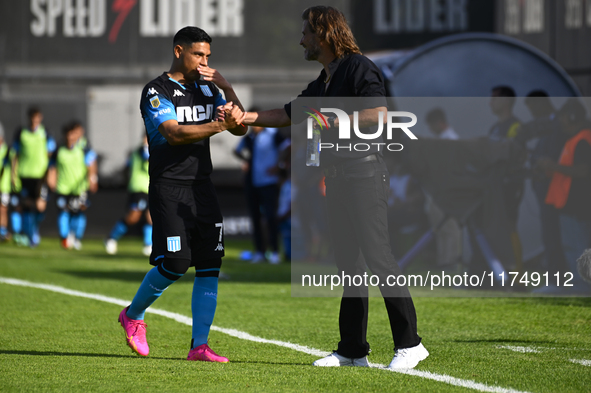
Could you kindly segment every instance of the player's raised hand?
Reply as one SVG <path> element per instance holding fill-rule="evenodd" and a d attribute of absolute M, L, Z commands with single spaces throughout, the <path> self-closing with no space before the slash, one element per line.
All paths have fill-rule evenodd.
<path fill-rule="evenodd" d="M 207 66 L 198 66 L 198 70 L 201 76 L 202 75 L 204 80 L 213 82 L 217 86 L 222 90 L 231 88 L 231 84 L 215 69 L 213 69 Z"/>

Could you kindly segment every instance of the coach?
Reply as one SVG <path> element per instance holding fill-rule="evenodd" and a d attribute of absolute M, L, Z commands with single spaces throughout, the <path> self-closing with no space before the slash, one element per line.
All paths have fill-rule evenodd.
<path fill-rule="evenodd" d="M 326 177 L 326 193 L 329 225 L 332 243 L 339 274 L 363 274 L 365 266 L 358 256 L 361 252 L 369 269 L 384 282 L 388 274 L 401 274 L 389 246 L 387 222 L 387 191 L 388 172 L 380 151 L 375 149 L 363 152 L 340 150 L 321 151 L 321 165 Z M 318 78 L 309 84 L 299 97 L 363 97 L 363 102 L 372 104 L 359 111 L 359 128 L 366 128 L 377 124 L 379 111 L 386 111 L 385 87 L 380 71 L 370 60 L 362 55 L 343 14 L 333 7 L 315 6 L 306 9 L 302 15 L 303 22 L 301 44 L 305 50 L 304 54 L 306 61 L 316 60 L 324 66 Z M 335 353 L 314 362 L 315 366 L 333 367 L 342 366 L 368 366 L 367 357 L 370 347 L 366 339 L 368 311 L 368 287 L 344 287 L 339 318 L 341 340 Z M 395 355 L 389 367 L 395 369 L 413 368 L 429 355 L 417 333 L 416 313 L 408 288 L 394 288 L 381 287 L 389 318 L 395 346 Z M 280 127 L 292 124 L 292 102 L 282 108 L 262 112 L 248 113 L 243 124 L 272 127 Z M 330 127 L 322 132 L 322 142 L 337 140 L 338 118 L 329 117 L 325 119 Z"/>

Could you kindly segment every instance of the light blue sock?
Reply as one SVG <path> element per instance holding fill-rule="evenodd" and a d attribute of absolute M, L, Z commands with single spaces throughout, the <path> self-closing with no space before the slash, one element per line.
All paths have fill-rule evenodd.
<path fill-rule="evenodd" d="M 171 280 L 165 277 L 158 271 L 158 267 L 154 267 L 147 273 L 138 290 L 126 314 L 130 318 L 136 320 L 143 320 L 144 318 L 145 310 L 158 299 L 164 290 L 177 280 Z M 183 275 L 179 275 L 169 272 L 169 273 L 179 277 L 179 278 Z"/>
<path fill-rule="evenodd" d="M 22 230 L 22 217 L 20 212 L 14 211 L 11 214 L 11 225 L 13 233 L 18 234 L 20 234 Z"/>
<path fill-rule="evenodd" d="M 40 227 L 40 223 L 44 220 L 45 214 L 44 212 L 34 212 L 32 216 L 33 216 L 32 229 L 31 234 L 32 232 L 31 242 L 36 245 L 40 243 L 40 233 L 39 231 Z"/>
<path fill-rule="evenodd" d="M 151 246 L 152 244 L 152 225 L 146 224 L 143 227 L 143 237 L 144 245 L 147 246 Z"/>
<path fill-rule="evenodd" d="M 66 211 L 61 211 L 58 216 L 58 229 L 60 238 L 63 239 L 67 238 L 69 233 L 70 227 L 70 213 Z"/>
<path fill-rule="evenodd" d="M 195 277 L 192 298 L 192 315 L 193 319 L 192 330 L 192 348 L 194 348 L 207 343 L 210 328 L 213 322 L 217 304 L 218 277 Z"/>
<path fill-rule="evenodd" d="M 128 229 L 127 225 L 122 221 L 124 220 L 121 220 L 116 223 L 111 232 L 109 236 L 109 238 L 116 240 L 118 240 L 126 233 Z"/>
<path fill-rule="evenodd" d="M 80 240 L 83 238 L 85 231 L 87 220 L 86 215 L 83 213 L 77 213 L 73 218 L 73 224 L 72 229 L 76 238 L 76 239 Z"/>
<path fill-rule="evenodd" d="M 32 239 L 33 234 L 33 230 L 34 224 L 33 226 L 34 218 L 32 212 L 28 211 L 26 211 L 22 213 L 22 227 L 23 233 L 29 237 L 29 239 Z"/>
<path fill-rule="evenodd" d="M 7 227 L 5 226 L 0 226 L 0 236 L 6 236 L 8 233 Z"/>

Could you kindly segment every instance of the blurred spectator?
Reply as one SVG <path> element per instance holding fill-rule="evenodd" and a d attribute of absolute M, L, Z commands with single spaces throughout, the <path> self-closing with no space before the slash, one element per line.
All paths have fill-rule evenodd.
<path fill-rule="evenodd" d="M 279 229 L 283 243 L 284 257 L 286 261 L 291 261 L 291 222 L 292 205 L 291 160 L 291 145 L 289 144 L 282 149 L 278 166 L 280 170 L 279 174 L 281 179 L 277 215 Z"/>
<path fill-rule="evenodd" d="M 573 285 L 573 291 L 589 293 L 591 287 L 577 274 L 576 261 L 584 250 L 591 247 L 591 125 L 586 116 L 586 110 L 578 99 L 572 98 L 567 101 L 558 114 L 562 127 L 568 138 L 563 148 L 558 163 L 548 158 L 541 158 L 536 162 L 539 169 L 553 173 L 545 203 L 552 205 L 560 211 L 561 238 L 566 260 L 569 267 L 574 276 Z"/>
<path fill-rule="evenodd" d="M 31 247 L 37 246 L 40 241 L 39 226 L 43 219 L 47 204 L 48 192 L 46 180 L 49 158 L 56 149 L 56 142 L 47 132 L 43 124 L 43 116 L 39 108 L 32 108 L 28 111 L 29 121 L 28 127 L 24 127 L 17 132 L 13 146 L 16 153 L 12 163 L 12 178 L 13 184 L 19 176 L 22 186 L 19 203 L 22 209 L 22 219 L 23 229 L 29 240 Z"/>
<path fill-rule="evenodd" d="M 8 231 L 8 208 L 10 200 L 10 171 L 8 163 L 9 149 L 7 144 L 4 139 L 4 130 L 2 125 L 0 122 L 0 242 L 4 242 L 10 239 L 10 235 Z"/>
<path fill-rule="evenodd" d="M 326 224 L 325 180 L 323 172 L 317 167 L 307 167 L 305 164 L 307 156 L 306 147 L 307 142 L 305 129 L 293 131 L 296 126 L 292 125 L 291 149 L 290 153 L 294 164 L 291 168 L 292 202 L 292 246 L 292 259 L 300 261 L 305 260 L 322 262 L 331 259 L 331 250 L 326 231 Z"/>
<path fill-rule="evenodd" d="M 390 237 L 390 241 L 392 252 L 396 259 L 400 259 L 413 245 L 416 240 L 422 235 L 421 230 L 427 228 L 427 218 L 424 212 L 425 196 L 417 182 L 410 174 L 403 170 L 402 165 L 394 160 L 388 160 L 387 162 L 390 175 L 389 181 L 388 200 L 388 226 Z"/>
<path fill-rule="evenodd" d="M 83 247 L 81 241 L 84 235 L 87 220 L 85 212 L 89 205 L 88 200 L 88 191 L 95 193 L 98 188 L 96 153 L 87 147 L 84 139 L 84 130 L 81 124 L 75 120 L 64 126 L 64 144 L 58 148 L 52 156 L 49 165 L 47 180 L 50 189 L 57 194 L 56 204 L 58 209 L 58 229 L 62 248 L 79 250 Z"/>
<path fill-rule="evenodd" d="M 548 158 L 554 162 L 558 161 L 563 147 L 567 139 L 566 133 L 562 132 L 560 123 L 557 117 L 555 109 L 546 92 L 541 90 L 536 90 L 529 93 L 524 101 L 534 120 L 522 125 L 522 131 L 517 138 L 521 143 L 529 145 L 536 143 L 531 150 L 529 162 L 535 164 L 539 159 Z M 538 202 L 542 236 L 542 241 L 544 248 L 544 267 L 552 276 L 556 272 L 565 272 L 566 264 L 560 238 L 560 223 L 558 210 L 554 206 L 546 204 L 545 200 L 550 183 L 551 174 L 533 166 L 532 186 Z"/>
<path fill-rule="evenodd" d="M 116 223 L 105 242 L 105 247 L 108 254 L 113 255 L 117 253 L 118 244 L 118 240 L 127 232 L 129 227 L 138 223 L 144 213 L 145 217 L 145 223 L 143 227 L 143 242 L 144 240 L 143 255 L 150 256 L 152 249 L 152 223 L 148 205 L 149 173 L 149 154 L 147 137 L 144 137 L 142 145 L 132 153 L 128 163 L 129 173 L 128 191 L 129 195 L 128 200 L 128 209 L 126 215 Z"/>
<path fill-rule="evenodd" d="M 500 141 L 515 138 L 519 133 L 521 125 L 521 121 L 515 116 L 513 112 L 516 96 L 514 91 L 511 87 L 505 86 L 496 86 L 491 91 L 491 98 L 489 104 L 492 111 L 498 120 L 490 129 L 488 134 L 491 139 Z"/>
<path fill-rule="evenodd" d="M 440 108 L 438 107 L 433 109 L 427 113 L 426 118 L 427 123 L 430 130 L 437 138 L 442 139 L 446 139 L 455 140 L 459 139 L 459 137 L 453 128 L 449 124 L 446 117 L 445 112 Z"/>
<path fill-rule="evenodd" d="M 520 132 L 521 122 L 513 113 L 513 108 L 515 103 L 516 95 L 513 89 L 507 86 L 497 86 L 492 89 L 491 94 L 491 98 L 489 104 L 492 111 L 497 118 L 497 122 L 489 129 L 488 135 L 491 140 L 498 141 L 504 141 L 516 138 Z M 523 266 L 521 241 L 517 229 L 517 225 L 519 210 L 519 206 L 523 195 L 524 187 L 524 177 L 520 176 L 516 173 L 509 173 L 504 180 L 503 190 L 505 207 L 511 230 L 511 239 L 516 266 L 517 269 L 522 270 Z"/>
<path fill-rule="evenodd" d="M 437 265 L 449 265 L 457 262 L 461 259 L 462 245 L 462 231 L 456 219 L 451 217 L 445 217 L 444 213 L 436 204 L 432 197 L 427 194 L 427 201 L 425 205 L 425 210 L 432 228 L 439 228 L 436 232 L 435 239 L 437 247 Z M 426 120 L 430 130 L 438 139 L 457 140 L 460 138 L 455 131 L 449 124 L 445 113 L 442 108 L 437 107 L 428 112 L 426 116 Z M 442 220 L 446 220 L 445 224 L 440 226 Z"/>
<path fill-rule="evenodd" d="M 268 128 L 251 126 L 248 134 L 243 137 L 234 151 L 235 155 L 244 161 L 243 169 L 246 171 L 245 186 L 250 213 L 253 225 L 253 238 L 255 249 L 255 253 L 251 262 L 258 263 L 265 260 L 265 244 L 261 220 L 261 211 L 266 222 L 268 241 L 271 251 L 268 262 L 275 264 L 280 262 L 278 243 L 277 207 L 279 194 L 279 179 L 276 169 L 279 157 L 280 148 L 285 139 L 277 128 Z"/>

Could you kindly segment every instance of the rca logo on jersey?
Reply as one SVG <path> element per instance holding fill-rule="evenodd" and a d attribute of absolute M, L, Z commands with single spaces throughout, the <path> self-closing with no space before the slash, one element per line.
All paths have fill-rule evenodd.
<path fill-rule="evenodd" d="M 146 96 L 147 98 L 150 94 L 151 95 L 159 94 L 154 87 L 150 87 L 152 88 L 149 88 Z"/>
<path fill-rule="evenodd" d="M 204 292 L 204 295 L 207 296 L 213 297 L 217 297 L 217 292 Z"/>
<path fill-rule="evenodd" d="M 209 97 L 213 97 L 213 94 L 211 90 L 208 85 L 200 85 L 200 88 L 205 96 Z"/>
<path fill-rule="evenodd" d="M 218 243 L 218 244 L 214 251 L 224 251 L 224 248 L 222 244 L 220 243 Z"/>
<path fill-rule="evenodd" d="M 180 91 L 176 89 L 174 91 L 173 97 L 182 96 L 184 97 L 186 95 Z"/>
<path fill-rule="evenodd" d="M 154 108 L 158 108 L 160 106 L 160 102 L 158 96 L 155 96 L 150 99 L 151 106 Z"/>
<path fill-rule="evenodd" d="M 212 119 L 213 109 L 213 104 L 207 104 L 205 108 L 201 105 L 197 105 L 192 107 L 186 106 L 181 106 L 177 107 L 177 119 L 178 123 L 194 122 L 198 122 L 203 121 L 207 119 Z"/>
<path fill-rule="evenodd" d="M 177 252 L 181 250 L 181 241 L 180 236 L 177 236 L 173 237 L 167 237 L 167 250 L 170 252 Z"/>

